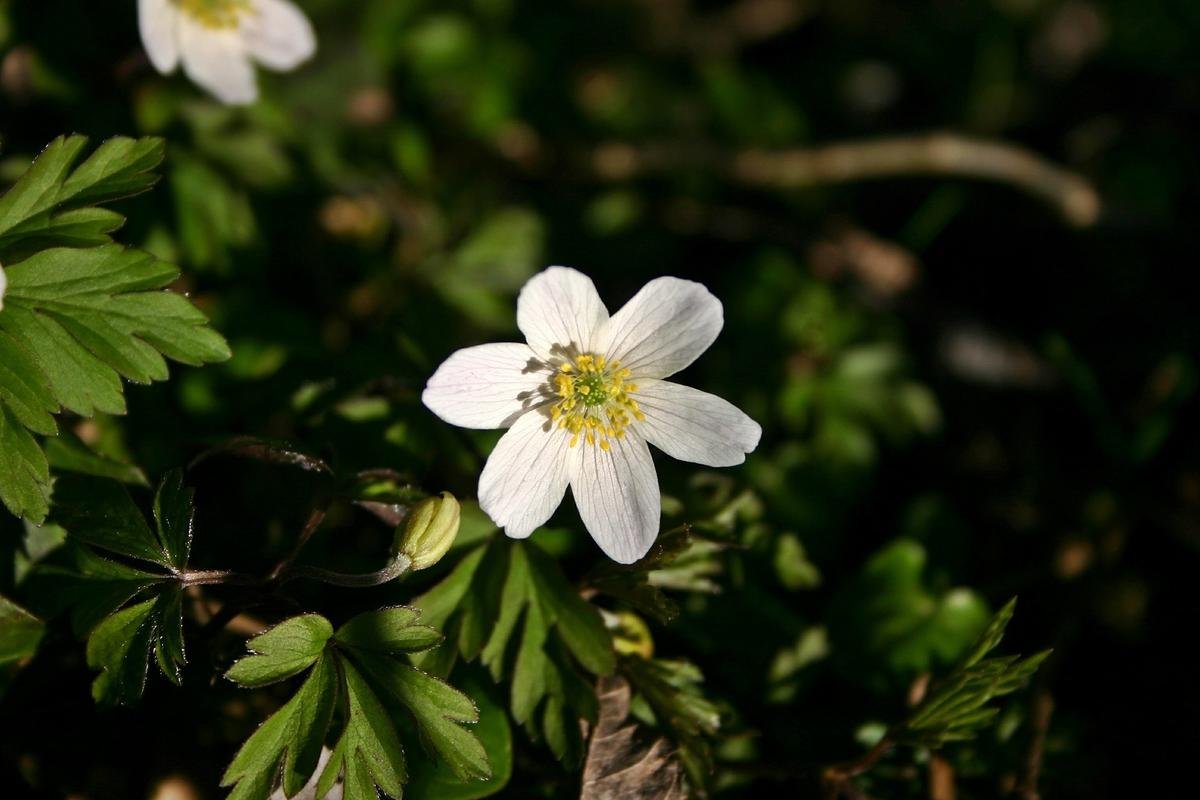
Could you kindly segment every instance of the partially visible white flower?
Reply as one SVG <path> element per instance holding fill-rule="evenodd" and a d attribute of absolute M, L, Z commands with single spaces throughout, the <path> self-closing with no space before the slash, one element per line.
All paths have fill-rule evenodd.
<path fill-rule="evenodd" d="M 254 102 L 258 95 L 254 62 L 276 71 L 289 71 L 313 56 L 316 49 L 315 35 L 307 17 L 289 0 L 139 0 L 139 26 L 142 40 L 151 62 L 161 74 L 171 74 L 180 63 L 189 78 L 226 104 L 237 105 Z"/>
<path fill-rule="evenodd" d="M 508 428 L 486 463 L 479 484 L 479 504 L 510 537 L 525 538 L 550 518 L 570 487 L 585 526 L 602 550 L 615 561 L 630 564 L 646 554 L 660 531 L 661 500 L 657 476 L 647 443 L 678 459 L 714 467 L 739 465 L 758 444 L 762 429 L 738 408 L 713 395 L 663 380 L 688 366 L 712 344 L 723 326 L 722 305 L 702 284 L 670 277 L 653 279 L 611 318 L 590 279 L 573 269 L 554 266 L 531 278 L 518 298 L 517 322 L 528 344 L 486 344 L 454 352 L 430 378 L 422 398 L 425 405 L 446 422 L 468 428 Z"/>
<path fill-rule="evenodd" d="M 344 791 L 343 783 L 339 780 L 333 786 L 324 798 L 316 798 L 316 787 L 333 752 L 327 747 L 322 747 L 316 767 L 310 779 L 301 790 L 290 798 L 286 798 L 282 787 L 278 788 L 270 797 L 270 800 L 342 800 Z"/>
<path fill-rule="evenodd" d="M 7 287 L 7 279 L 2 264 L 0 264 L 0 310 L 3 310 L 3 302 Z"/>

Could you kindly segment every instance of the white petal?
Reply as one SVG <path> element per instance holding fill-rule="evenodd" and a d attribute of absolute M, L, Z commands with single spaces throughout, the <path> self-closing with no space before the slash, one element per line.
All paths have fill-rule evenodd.
<path fill-rule="evenodd" d="M 569 447 L 569 437 L 565 431 L 553 429 L 548 416 L 536 410 L 522 415 L 502 437 L 488 459 L 480 478 L 479 491 L 480 507 L 512 538 L 525 538 L 547 521 L 561 502 L 570 479 L 571 465 L 570 454 L 578 452 Z"/>
<path fill-rule="evenodd" d="M 747 454 L 756 448 L 761 436 L 761 427 L 737 407 L 717 396 L 682 385 L 662 380 L 645 379 L 638 382 L 638 389 L 634 397 L 647 419 L 637 423 L 637 430 L 652 444 L 675 459 L 715 467 L 725 467 L 743 463 Z"/>
<path fill-rule="evenodd" d="M 155 69 L 162 74 L 168 74 L 175 70 L 179 62 L 178 21 L 178 10 L 172 0 L 139 0 L 138 7 L 140 35 L 148 56 Z"/>
<path fill-rule="evenodd" d="M 635 380 L 645 377 L 662 378 L 684 369 L 708 348 L 716 338 L 724 324 L 722 304 L 702 284 L 671 277 L 662 277 L 649 282 L 619 311 L 609 320 L 603 335 L 602 350 L 609 360 L 617 360 L 632 371 Z"/>
<path fill-rule="evenodd" d="M 619 563 L 630 564 L 643 557 L 654 543 L 660 528 L 661 500 L 655 468 L 646 442 L 630 430 L 622 439 L 613 439 L 610 451 L 580 443 L 577 447 L 582 449 L 579 466 L 571 482 L 572 492 L 582 520 L 595 541 L 608 556 Z"/>
<path fill-rule="evenodd" d="M 7 279 L 2 265 L 0 265 L 0 310 L 3 310 L 3 300 L 6 293 L 7 285 Z"/>
<path fill-rule="evenodd" d="M 249 104 L 257 99 L 257 89 L 253 65 L 245 51 L 245 46 L 238 32 L 232 29 L 216 29 L 205 26 L 183 15 L 179 21 L 180 51 L 184 69 L 189 78 L 224 103 L 231 105 Z"/>
<path fill-rule="evenodd" d="M 241 18 L 241 33 L 249 52 L 258 62 L 271 69 L 281 71 L 290 70 L 312 57 L 316 50 L 316 38 L 310 22 L 300 9 L 287 0 L 255 0 L 252 9 Z"/>
<path fill-rule="evenodd" d="M 524 412 L 551 399 L 548 391 L 549 367 L 542 362 L 526 344 L 498 343 L 478 346 L 457 351 L 442 364 L 430 379 L 422 395 L 422 402 L 440 418 L 449 423 L 466 428 L 489 429 L 508 427 Z"/>
<path fill-rule="evenodd" d="M 562 267 L 550 267 L 530 279 L 521 290 L 518 299 L 517 321 L 530 346 L 543 358 L 561 357 L 565 350 L 574 350 L 578 353 L 593 351 L 600 329 L 608 319 L 608 313 L 590 278 L 573 269 Z"/>

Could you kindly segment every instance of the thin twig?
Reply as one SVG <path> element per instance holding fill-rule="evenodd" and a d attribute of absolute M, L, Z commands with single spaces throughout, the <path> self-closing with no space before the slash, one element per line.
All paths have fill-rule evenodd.
<path fill-rule="evenodd" d="M 1010 185 L 1050 203 L 1072 226 L 1085 227 L 1097 223 L 1102 205 L 1095 188 L 1082 177 L 1016 145 L 950 133 L 931 133 L 834 144 L 820 147 L 777 150 L 753 149 L 733 153 L 706 146 L 675 142 L 639 145 L 608 143 L 590 153 L 590 168 L 601 180 L 620 180 L 687 169 L 708 169 L 744 185 L 774 189 L 791 189 L 877 179 L 929 175 L 980 179 Z"/>
<path fill-rule="evenodd" d="M 1023 777 L 1017 788 L 1018 796 L 1023 800 L 1039 800 L 1040 796 L 1038 788 L 1039 778 L 1044 756 L 1045 743 L 1054 707 L 1053 697 L 1047 692 L 1043 691 L 1036 695 L 1031 712 L 1031 720 L 1032 734 L 1029 749 L 1027 753 Z"/>
<path fill-rule="evenodd" d="M 827 767 L 822 772 L 821 779 L 826 799 L 831 800 L 841 797 L 851 789 L 853 778 L 865 773 L 894 748 L 895 744 L 891 737 L 885 735 L 873 748 L 861 757 L 853 761 Z"/>
<path fill-rule="evenodd" d="M 312 510 L 306 523 L 288 556 L 279 562 L 271 572 L 269 577 L 274 578 L 284 573 L 298 557 L 303 548 L 309 541 L 326 517 L 328 506 L 328 500 L 323 500 Z"/>

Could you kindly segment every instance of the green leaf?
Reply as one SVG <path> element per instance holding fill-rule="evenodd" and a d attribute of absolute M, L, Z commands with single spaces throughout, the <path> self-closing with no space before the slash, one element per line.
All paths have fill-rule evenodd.
<path fill-rule="evenodd" d="M 272 790 L 281 771 L 284 793 L 290 796 L 298 792 L 314 772 L 338 695 L 334 660 L 329 657 L 320 657 L 298 692 L 260 727 L 241 747 L 220 781 L 222 786 L 236 786 L 229 796 L 230 800 L 265 800 Z"/>
<path fill-rule="evenodd" d="M 0 403 L 5 404 L 19 422 L 35 433 L 54 435 L 57 431 L 57 425 L 52 415 L 57 410 L 50 387 L 31 356 L 12 335 L 0 327 Z"/>
<path fill-rule="evenodd" d="M 556 624 L 556 631 L 572 654 L 586 669 L 597 675 L 610 675 L 615 667 L 615 654 L 611 639 L 596 608 L 582 599 L 568 582 L 556 563 L 541 550 L 531 547 L 528 552 L 532 575 L 539 598 Z"/>
<path fill-rule="evenodd" d="M 468 678 L 461 687 L 472 699 L 479 710 L 479 723 L 473 730 L 486 752 L 492 774 L 489 779 L 482 781 L 477 780 L 463 781 L 445 764 L 440 762 L 417 761 L 413 764 L 411 780 L 407 787 L 407 797 L 411 800 L 474 800 L 495 794 L 507 786 L 512 774 L 513 752 L 511 729 L 504 709 L 494 700 L 482 681 Z"/>
<path fill-rule="evenodd" d="M 255 654 L 240 659 L 226 673 L 226 677 L 244 687 L 255 687 L 267 685 L 287 678 L 304 671 L 320 657 L 333 631 L 331 624 L 322 616 L 315 614 L 306 614 L 288 619 L 247 642 L 248 649 Z"/>
<path fill-rule="evenodd" d="M 580 675 L 579 666 L 591 675 L 612 673 L 616 663 L 612 640 L 596 608 L 582 599 L 567 580 L 556 562 L 537 547 L 497 538 L 468 552 L 442 582 L 413 602 L 424 610 L 423 620 L 442 629 L 465 659 L 479 658 L 498 682 L 511 671 L 511 699 L 513 715 L 535 739 L 545 738 L 560 759 L 571 761 L 582 753 L 578 720 L 594 718 L 596 707 L 592 678 Z M 413 661 L 442 675 L 448 674 L 454 655 L 445 646 Z M 521 625 L 519 645 L 511 644 Z"/>
<path fill-rule="evenodd" d="M 161 291 L 178 276 L 177 270 L 149 255 L 110 243 L 108 235 L 124 220 L 116 213 L 87 206 L 144 191 L 158 179 L 151 171 L 163 160 L 162 140 L 117 138 L 105 142 L 84 162 L 72 170 L 87 141 L 83 136 L 56 139 L 0 201 L 0 260 L 4 260 L 7 288 L 0 314 L 0 482 L 0 499 L 14 514 L 39 522 L 45 519 L 50 488 L 49 467 L 33 435 L 53 436 L 57 431 L 54 415 L 65 409 L 87 417 L 99 412 L 118 414 L 126 412 L 121 377 L 144 383 L 168 378 L 165 358 L 196 366 L 229 358 L 226 341 L 209 327 L 206 318 L 183 296 Z"/>
<path fill-rule="evenodd" d="M 491 774 L 486 752 L 477 738 L 461 725 L 478 722 L 478 711 L 471 698 L 438 679 L 394 659 L 371 652 L 350 648 L 351 656 L 375 685 L 387 692 L 409 710 L 416 721 L 422 739 L 437 756 L 461 779 L 488 779 Z"/>
<path fill-rule="evenodd" d="M 924 548 L 914 540 L 898 539 L 870 559 L 859 576 L 842 587 L 831 606 L 830 633 L 836 656 L 847 670 L 875 683 L 884 680 L 891 685 L 905 684 L 919 674 L 952 664 L 959 659 L 987 624 L 989 615 L 985 602 L 975 593 L 964 587 L 938 593 L 927 587 L 925 573 L 927 557 Z M 879 664 L 886 668 L 886 676 L 879 676 Z"/>
<path fill-rule="evenodd" d="M 97 454 L 71 434 L 63 431 L 55 439 L 46 440 L 44 450 L 51 467 L 56 470 L 112 479 L 127 484 L 147 487 L 149 483 L 144 473 L 140 468 Z"/>
<path fill-rule="evenodd" d="M 87 644 L 86 653 L 88 666 L 102 671 L 93 682 L 92 694 L 97 703 L 103 707 L 134 704 L 141 695 L 146 681 L 148 653 L 154 635 L 156 599 L 150 599 L 122 610 L 108 617 L 93 630 Z"/>
<path fill-rule="evenodd" d="M 141 512 L 133 502 L 124 486 L 115 481 L 68 475 L 56 481 L 54 499 L 54 517 L 74 539 L 122 555 L 146 561 L 170 568 L 171 561 L 162 544 L 148 526 Z"/>
<path fill-rule="evenodd" d="M 37 521 L 44 520 L 48 512 L 51 490 L 49 466 L 46 457 L 35 439 L 6 406 L 0 402 L 0 500 L 14 515 Z"/>
<path fill-rule="evenodd" d="M 182 685 L 182 669 L 186 664 L 186 658 L 182 622 L 182 588 L 174 584 L 159 595 L 155 611 L 159 619 L 154 643 L 156 660 L 161 671 L 166 678 L 176 685 Z"/>
<path fill-rule="evenodd" d="M 31 657 L 36 651 L 45 630 L 44 622 L 0 594 L 0 666 Z"/>
<path fill-rule="evenodd" d="M 182 470 L 173 470 L 162 479 L 155 497 L 153 511 L 159 541 L 170 565 L 176 570 L 182 570 L 186 567 L 190 554 L 194 511 L 193 504 L 193 491 L 184 485 Z"/>
<path fill-rule="evenodd" d="M 392 654 L 427 650 L 441 642 L 442 636 L 437 630 L 416 623 L 421 613 L 419 609 L 397 606 L 364 613 L 357 616 L 339 628 L 335 636 L 339 643 L 362 650 Z"/>
<path fill-rule="evenodd" d="M 717 706 L 702 694 L 703 675 L 694 664 L 682 660 L 646 659 L 639 656 L 626 656 L 621 659 L 621 672 L 628 680 L 640 700 L 644 700 L 653 713 L 653 721 L 677 747 L 677 754 L 693 786 L 704 787 L 710 782 L 713 770 L 712 738 L 719 731 L 721 720 Z"/>
<path fill-rule="evenodd" d="M 935 687 L 897 730 L 895 736 L 897 740 L 914 745 L 938 748 L 949 742 L 973 739 L 995 719 L 1000 709 L 988 705 L 992 700 L 1014 692 L 1026 684 L 1051 651 L 1044 651 L 1023 659 L 1014 656 L 987 658 L 988 654 L 998 646 L 1015 609 L 1015 597 L 993 617 L 986 629 L 955 669 Z"/>
<path fill-rule="evenodd" d="M 343 798 L 376 798 L 376 789 L 393 798 L 401 798 L 407 777 L 405 756 L 397 733 L 386 711 L 368 684 L 354 667 L 343 659 L 340 663 L 345 682 L 347 713 L 346 726 L 317 784 L 315 796 L 324 798 L 340 773 L 343 777 Z"/>
<path fill-rule="evenodd" d="M 150 188 L 158 180 L 152 170 L 161 163 L 164 153 L 163 140 L 154 138 L 134 139 L 118 137 L 106 141 L 74 171 L 70 169 L 88 142 L 85 136 L 58 137 L 44 150 L 21 178 L 0 201 L 0 247 L 6 248 L 24 237 L 47 237 L 53 230 L 83 226 L 88 216 L 69 210 L 86 205 L 100 203 L 139 193 Z M 104 224 L 114 230 L 124 220 L 108 211 L 109 217 Z M 91 230 L 99 230 L 101 223 L 92 221 Z"/>

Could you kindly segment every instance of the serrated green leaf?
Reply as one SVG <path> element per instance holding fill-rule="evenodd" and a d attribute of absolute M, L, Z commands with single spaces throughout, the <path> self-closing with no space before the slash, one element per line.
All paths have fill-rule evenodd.
<path fill-rule="evenodd" d="M 538 597 L 555 623 L 557 633 L 575 658 L 588 670 L 597 675 L 610 675 L 615 667 L 615 653 L 611 639 L 596 608 L 582 599 L 566 579 L 557 565 L 542 551 L 532 547 L 527 550 L 532 574 L 538 593 Z"/>
<path fill-rule="evenodd" d="M 412 765 L 411 779 L 406 789 L 406 797 L 410 800 L 474 800 L 492 795 L 502 790 L 511 778 L 513 763 L 513 747 L 511 729 L 504 708 L 495 701 L 483 681 L 468 677 L 459 687 L 471 697 L 479 710 L 480 719 L 473 731 L 485 748 L 492 774 L 486 781 L 473 780 L 463 781 L 444 763 L 419 760 Z"/>
<path fill-rule="evenodd" d="M 162 592 L 159 596 L 155 612 L 159 619 L 154 643 L 156 660 L 163 675 L 174 684 L 178 685 L 182 684 L 182 671 L 186 661 L 182 622 L 182 590 L 180 586 L 175 585 Z"/>
<path fill-rule="evenodd" d="M 298 692 L 247 739 L 222 777 L 221 786 L 237 785 L 229 795 L 230 800 L 264 800 L 269 795 L 281 771 L 285 794 L 292 795 L 299 791 L 315 771 L 337 696 L 336 670 L 332 658 L 323 657 L 318 660 Z"/>
<path fill-rule="evenodd" d="M 57 429 L 53 416 L 65 408 L 87 417 L 97 412 L 125 413 L 120 376 L 144 383 L 168 378 L 165 357 L 194 366 L 229 358 L 228 344 L 208 326 L 207 319 L 182 296 L 159 291 L 176 278 L 178 271 L 146 254 L 110 243 L 108 235 L 124 221 L 118 213 L 87 206 L 146 190 L 158 179 L 152 171 L 163 159 L 162 140 L 117 138 L 106 141 L 76 169 L 71 169 L 87 142 L 82 136 L 56 138 L 0 201 L 0 258 L 4 259 L 5 293 L 0 311 L 0 404 L 3 444 L 20 455 L 0 471 L 0 500 L 15 514 L 40 522 L 45 518 L 50 479 L 45 457 L 34 456 L 37 439 L 11 431 L 13 418 L 31 434 L 54 435 Z"/>
<path fill-rule="evenodd" d="M 159 541 L 170 564 L 175 570 L 184 570 L 189 558 L 192 538 L 193 508 L 193 491 L 184 485 L 183 470 L 173 470 L 163 477 L 155 496 L 153 511 Z"/>
<path fill-rule="evenodd" d="M 615 654 L 610 636 L 596 608 L 583 600 L 568 582 L 555 561 L 538 548 L 497 538 L 469 552 L 443 582 L 413 602 L 428 609 L 426 620 L 440 626 L 464 658 L 478 657 L 498 682 L 511 670 L 511 699 L 513 715 L 534 738 L 545 738 L 560 758 L 571 760 L 582 751 L 576 732 L 579 718 L 593 718 L 596 706 L 590 678 L 583 679 L 574 663 L 593 674 L 609 673 L 615 668 Z M 447 675 L 455 655 L 444 647 L 413 661 L 439 675 Z M 551 736 L 544 735 L 548 724 L 560 724 Z M 512 643 L 520 625 L 519 644 Z M 552 709 L 547 703 L 552 698 L 558 704 Z"/>
<path fill-rule="evenodd" d="M 52 317 L 37 314 L 22 307 L 9 306 L 0 317 L 0 328 L 4 328 L 31 354 L 47 380 L 62 407 L 81 415 L 91 417 L 97 412 L 124 415 L 126 408 L 120 376 L 115 370 L 98 361 L 88 352 L 79 349 L 73 337 Z"/>
<path fill-rule="evenodd" d="M 57 409 L 49 385 L 28 351 L 23 347 L 4 329 L 0 329 L 0 405 L 5 405 L 19 422 L 32 431 L 45 435 L 54 435 L 57 431 L 57 425 L 52 415 Z"/>
<path fill-rule="evenodd" d="M 948 742 L 973 739 L 996 718 L 999 709 L 987 705 L 991 700 L 1010 694 L 1023 686 L 1050 653 L 1045 651 L 1023 659 L 1014 656 L 986 658 L 988 654 L 998 646 L 1015 609 L 1015 597 L 993 616 L 983 633 L 952 672 L 936 684 L 930 693 L 897 730 L 896 738 L 907 743 L 937 748 Z"/>
<path fill-rule="evenodd" d="M 43 621 L 0 594 L 0 666 L 31 657 L 35 653 L 45 630 L 45 625 Z"/>
<path fill-rule="evenodd" d="M 351 649 L 352 659 L 361 667 L 372 683 L 390 694 L 410 711 L 416 722 L 422 738 L 433 752 L 461 779 L 486 779 L 491 775 L 486 752 L 476 737 L 461 725 L 478 722 L 478 711 L 470 698 L 442 681 L 397 660 L 366 651 Z"/>
<path fill-rule="evenodd" d="M 93 681 L 92 694 L 98 705 L 105 707 L 134 704 L 141 695 L 146 680 L 148 655 L 154 631 L 156 599 L 150 599 L 117 612 L 96 626 L 88 640 L 86 652 L 88 666 L 102 671 Z"/>
<path fill-rule="evenodd" d="M 365 680 L 351 664 L 343 659 L 340 663 L 346 687 L 347 717 L 346 726 L 317 784 L 315 796 L 323 797 L 328 793 L 339 774 L 343 775 L 343 797 L 348 798 L 375 798 L 377 789 L 389 798 L 401 798 L 407 775 L 405 756 L 397 733 L 384 708 Z"/>
<path fill-rule="evenodd" d="M 162 545 L 147 525 L 141 512 L 133 502 L 124 486 L 115 481 L 67 475 L 56 481 L 54 499 L 54 517 L 75 540 L 126 556 L 146 561 L 170 568 L 171 562 Z"/>
<path fill-rule="evenodd" d="M 426 650 L 436 645 L 442 640 L 442 636 L 437 630 L 417 623 L 421 613 L 418 609 L 401 606 L 397 606 L 364 613 L 357 616 L 337 629 L 336 638 L 339 643 L 363 650 L 393 654 Z"/>
<path fill-rule="evenodd" d="M 247 642 L 247 648 L 254 654 L 238 660 L 226 673 L 227 678 L 245 687 L 258 687 L 279 681 L 304 671 L 320 657 L 333 632 L 332 626 L 326 618 L 316 614 L 304 614 L 284 621 Z"/>
<path fill-rule="evenodd" d="M 48 512 L 51 491 L 49 465 L 44 454 L 34 438 L 5 405 L 0 402 L 0 501 L 15 515 L 39 522 L 45 519 Z"/>

